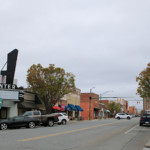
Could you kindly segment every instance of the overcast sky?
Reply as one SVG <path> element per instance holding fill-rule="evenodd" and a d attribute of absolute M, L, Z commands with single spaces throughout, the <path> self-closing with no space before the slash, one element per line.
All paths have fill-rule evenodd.
<path fill-rule="evenodd" d="M 14 49 L 17 48 L 19 51 L 15 76 L 18 80 L 18 86 L 27 86 L 26 79 L 27 71 L 31 65 L 40 63 L 42 66 L 47 67 L 51 64 L 55 64 L 56 67 L 61 67 L 75 75 L 76 85 L 77 88 L 81 89 L 81 92 L 90 92 L 91 87 L 94 93 L 100 94 L 105 93 L 103 96 L 111 96 L 132 97 L 131 100 L 140 99 L 136 94 L 137 85 L 136 80 L 136 76 L 145 68 L 150 60 L 150 0 L 140 0 L 65 0 L 10 0 L 6 1 L 0 0 L 0 70 L 7 60 L 7 54 Z M 139 108 L 140 104 L 136 105 L 136 101 L 133 101 L 131 105 L 135 105 Z M 109 91 L 108 94 L 104 92 Z"/>

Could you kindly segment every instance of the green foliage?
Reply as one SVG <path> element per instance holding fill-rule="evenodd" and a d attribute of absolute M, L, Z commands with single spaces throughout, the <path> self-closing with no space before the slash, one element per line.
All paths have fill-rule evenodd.
<path fill-rule="evenodd" d="M 138 77 L 136 77 L 136 81 L 138 82 L 137 94 L 139 94 L 142 98 L 146 97 L 150 97 L 150 63 L 148 63 L 147 66 L 147 68 L 145 69 L 140 73 Z"/>
<path fill-rule="evenodd" d="M 33 92 L 37 93 L 39 97 L 43 102 L 45 106 L 47 114 L 48 113 L 51 111 L 52 106 L 54 106 L 57 102 L 59 100 L 66 94 L 67 94 L 75 90 L 75 82 L 74 75 L 70 73 L 66 73 L 64 69 L 57 67 L 56 68 L 54 64 L 50 64 L 48 68 L 45 68 L 40 65 L 41 64 L 35 65 L 35 64 L 31 66 L 27 73 L 27 80 L 29 88 L 31 88 Z"/>
<path fill-rule="evenodd" d="M 119 113 L 121 110 L 121 104 L 119 103 L 111 102 L 107 104 L 107 106 L 109 110 L 111 113 L 112 115 L 114 112 L 115 109 L 116 113 Z"/>

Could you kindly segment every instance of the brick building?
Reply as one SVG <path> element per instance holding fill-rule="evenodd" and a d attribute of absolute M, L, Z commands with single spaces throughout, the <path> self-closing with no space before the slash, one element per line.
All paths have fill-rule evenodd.
<path fill-rule="evenodd" d="M 127 101 L 123 99 L 122 101 L 123 103 L 123 111 L 124 113 L 128 113 L 128 101 Z"/>
<path fill-rule="evenodd" d="M 129 106 L 129 114 L 136 115 L 137 111 L 136 113 L 136 110 L 135 106 Z"/>
<path fill-rule="evenodd" d="M 99 118 L 100 105 L 99 104 L 99 95 L 94 93 L 91 93 L 91 98 L 92 96 L 91 103 L 91 112 L 90 109 L 90 93 L 81 93 L 80 98 L 80 105 L 84 111 L 80 113 L 82 114 L 81 115 L 82 119 L 87 120 L 89 120 L 89 110 L 91 113 L 91 119 L 95 119 Z"/>
<path fill-rule="evenodd" d="M 146 97 L 148 98 L 144 98 L 143 103 L 143 110 L 144 112 L 149 111 L 150 113 L 150 98 Z"/>

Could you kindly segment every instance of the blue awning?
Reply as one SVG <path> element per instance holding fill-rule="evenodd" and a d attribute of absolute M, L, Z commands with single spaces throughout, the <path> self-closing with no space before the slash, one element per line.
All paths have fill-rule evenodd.
<path fill-rule="evenodd" d="M 72 110 L 69 106 L 65 106 L 65 111 L 71 111 Z"/>
<path fill-rule="evenodd" d="M 68 104 L 68 106 L 71 110 L 78 111 L 76 107 L 72 104 Z"/>
<path fill-rule="evenodd" d="M 83 110 L 79 105 L 75 105 L 75 107 L 76 107 L 78 111 L 83 111 Z"/>

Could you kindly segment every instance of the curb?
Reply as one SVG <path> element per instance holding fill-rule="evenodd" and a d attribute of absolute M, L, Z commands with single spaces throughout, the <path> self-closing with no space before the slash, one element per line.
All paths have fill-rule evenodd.
<path fill-rule="evenodd" d="M 150 150 L 150 138 L 149 140 L 145 145 L 143 149 L 144 150 Z"/>

